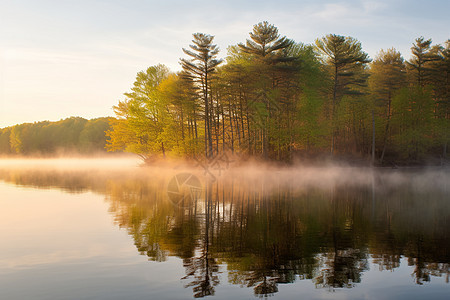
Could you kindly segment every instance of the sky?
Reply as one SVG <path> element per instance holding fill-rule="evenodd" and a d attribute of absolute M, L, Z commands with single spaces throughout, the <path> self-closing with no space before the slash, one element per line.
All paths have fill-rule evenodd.
<path fill-rule="evenodd" d="M 0 0 L 0 128 L 26 122 L 33 122 L 46 120 L 55 121 L 72 116 L 88 118 L 114 116 L 113 106 L 125 98 L 122 94 L 129 91 L 139 71 L 160 63 L 164 64 L 174 71 L 180 70 L 179 59 L 185 56 L 181 50 L 191 45 L 192 33 L 201 32 L 216 36 L 214 40 L 221 50 L 219 57 L 225 57 L 227 46 L 243 42 L 248 38 L 253 26 L 262 21 L 267 21 L 278 28 L 280 34 L 296 41 L 308 44 L 330 33 L 354 37 L 360 41 L 364 49 L 373 59 L 379 50 L 394 47 L 401 52 L 407 60 L 410 56 L 410 48 L 417 37 L 431 38 L 434 44 L 443 44 L 450 36 L 450 0 L 419 1 L 415 0 L 357 0 L 341 1 L 319 0 L 261 0 L 257 1 L 233 0 L 194 0 L 188 1 L 120 0 Z"/>

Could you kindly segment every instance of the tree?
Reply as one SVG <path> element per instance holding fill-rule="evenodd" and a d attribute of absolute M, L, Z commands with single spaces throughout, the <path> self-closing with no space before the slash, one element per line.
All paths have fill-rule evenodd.
<path fill-rule="evenodd" d="M 99 151 L 104 151 L 106 140 L 105 131 L 108 127 L 108 122 L 107 118 L 101 118 L 89 120 L 79 117 L 70 117 L 56 122 L 44 121 L 32 123 L 26 123 L 17 125 L 0 130 L 0 154 L 41 155 L 47 156 L 54 155 L 59 152 L 68 154 L 77 153 L 93 153 Z"/>
<path fill-rule="evenodd" d="M 158 90 L 167 103 L 173 121 L 174 128 L 180 136 L 181 140 L 176 146 L 179 153 L 184 153 L 190 155 L 194 155 L 199 151 L 197 141 L 198 137 L 197 132 L 197 123 L 199 107 L 195 91 L 191 81 L 184 80 L 180 74 L 172 74 L 162 81 L 158 87 Z"/>
<path fill-rule="evenodd" d="M 220 49 L 212 43 L 214 36 L 202 33 L 193 33 L 193 45 L 188 45 L 192 50 L 183 49 L 184 53 L 191 57 L 191 59 L 181 59 L 181 63 L 182 67 L 185 72 L 185 78 L 193 80 L 200 86 L 200 95 L 203 101 L 205 113 L 204 117 L 205 125 L 205 153 L 206 157 L 211 157 L 213 154 L 211 128 L 211 107 L 209 98 L 211 77 L 217 66 L 223 61 L 220 59 L 215 59 Z"/>
<path fill-rule="evenodd" d="M 239 47 L 246 53 L 253 55 L 258 59 L 264 60 L 271 64 L 275 60 L 287 60 L 280 55 L 280 50 L 285 49 L 291 45 L 292 45 L 292 41 L 284 37 L 280 37 L 277 27 L 265 21 L 254 25 L 253 30 L 250 34 L 250 40 L 248 39 L 246 40 L 246 44 L 238 44 Z"/>
<path fill-rule="evenodd" d="M 252 133 L 253 121 L 253 111 L 250 102 L 254 94 L 254 87 L 252 83 L 254 79 L 254 72 L 252 72 L 252 59 L 250 55 L 241 51 L 240 46 L 230 46 L 228 49 L 228 54 L 226 58 L 227 63 L 218 69 L 218 81 L 217 85 L 221 91 L 222 97 L 220 98 L 221 104 L 227 117 L 224 117 L 225 125 L 229 130 L 225 134 L 228 142 L 228 146 L 232 153 L 236 151 L 242 154 L 252 154 L 255 137 Z"/>
<path fill-rule="evenodd" d="M 315 44 L 319 54 L 328 68 L 331 75 L 332 81 L 331 95 L 332 103 L 331 114 L 332 126 L 335 126 L 336 109 L 342 96 L 350 94 L 354 95 L 361 94 L 360 87 L 365 86 L 367 78 L 363 71 L 366 64 L 371 61 L 367 53 L 362 50 L 361 43 L 352 37 L 347 37 L 331 34 L 316 40 Z M 336 128 L 332 129 L 331 155 L 334 153 L 335 143 Z"/>
<path fill-rule="evenodd" d="M 91 153 L 97 151 L 105 151 L 106 139 L 105 132 L 110 129 L 109 122 L 108 118 L 96 118 L 88 121 L 85 125 L 79 136 L 78 147 L 79 151 L 84 152 Z"/>
<path fill-rule="evenodd" d="M 11 132 L 11 127 L 7 127 L 7 128 L 0 129 L 0 155 L 6 155 L 11 154 L 10 138 Z"/>
<path fill-rule="evenodd" d="M 408 62 L 409 71 L 412 85 L 416 85 L 425 90 L 429 91 L 434 103 L 433 113 L 435 118 L 429 120 L 433 122 L 433 130 L 431 131 L 439 145 L 443 146 L 442 156 L 447 157 L 447 146 L 450 139 L 448 122 L 449 116 L 449 69 L 449 45 L 448 40 L 445 48 L 440 45 L 432 45 L 432 39 L 425 40 L 424 37 L 418 37 L 411 48 L 413 57 Z"/>
<path fill-rule="evenodd" d="M 440 140 L 443 147 L 442 157 L 446 158 L 447 154 L 447 146 L 450 141 L 450 77 L 450 40 L 447 40 L 444 46 L 438 45 L 433 46 L 430 51 L 431 60 L 428 67 L 429 75 L 429 82 L 433 89 L 433 96 L 435 104 L 435 117 L 437 122 L 436 131 L 437 138 Z"/>
<path fill-rule="evenodd" d="M 420 37 L 415 40 L 415 44 L 411 48 L 412 53 L 413 57 L 407 62 L 409 66 L 413 72 L 413 75 L 419 86 L 423 87 L 427 82 L 429 75 L 429 70 L 427 66 L 431 61 L 431 57 L 430 52 L 432 40 L 431 39 L 425 40 L 424 37 Z"/>
<path fill-rule="evenodd" d="M 382 163 L 384 158 L 389 134 L 391 115 L 392 117 L 392 99 L 396 91 L 405 86 L 406 82 L 406 72 L 404 60 L 400 53 L 393 48 L 386 50 L 381 50 L 371 65 L 370 72 L 371 75 L 369 80 L 371 92 L 375 102 L 375 106 L 380 110 L 379 114 L 384 122 L 384 131 L 382 139 L 382 151 L 380 159 L 380 163 Z"/>
<path fill-rule="evenodd" d="M 294 43 L 285 37 L 280 37 L 277 27 L 265 21 L 254 25 L 253 30 L 250 34 L 250 39 L 246 39 L 246 44 L 238 44 L 239 48 L 245 53 L 251 56 L 254 62 L 253 67 L 253 71 L 255 78 L 257 97 L 252 103 L 256 112 L 256 121 L 260 125 L 262 132 L 262 150 L 264 158 L 268 157 L 269 151 L 271 131 L 270 127 L 279 127 L 280 114 L 277 119 L 278 126 L 275 124 L 270 125 L 270 120 L 273 119 L 273 115 L 276 111 L 280 112 L 279 102 L 280 98 L 280 92 L 277 88 L 282 80 L 283 71 L 288 71 L 288 66 L 284 65 L 284 69 L 280 68 L 281 64 L 294 61 L 296 58 L 288 55 L 286 50 Z"/>
<path fill-rule="evenodd" d="M 361 156 L 376 155 L 383 161 L 386 155 L 399 158 L 403 153 L 406 160 L 416 160 L 429 154 L 440 155 L 442 145 L 444 158 L 449 138 L 449 102 L 448 98 L 449 46 L 431 45 L 431 40 L 417 39 L 413 49 L 413 58 L 406 65 L 400 53 L 394 49 L 381 50 L 369 68 L 370 59 L 357 39 L 331 34 L 316 40 L 314 46 L 297 43 L 279 34 L 277 27 L 267 22 L 256 23 L 246 42 L 229 47 L 225 65 L 217 57 L 219 50 L 213 43 L 214 36 L 196 32 L 188 49 L 182 49 L 187 57 L 180 60 L 183 70 L 177 74 L 171 74 L 168 69 L 159 65 L 138 74 L 131 92 L 125 94 L 126 98 L 114 107 L 118 118 L 111 119 L 112 128 L 109 132 L 108 150 L 124 150 L 140 154 L 145 158 L 167 153 L 193 157 L 203 152 L 210 163 L 214 155 L 215 161 L 231 153 L 245 154 L 282 161 L 292 161 L 294 154 L 314 155 L 327 151 Z M 27 136 L 34 137 L 33 128 L 24 128 L 10 134 L 11 148 L 20 150 L 29 148 Z M 407 83 L 408 74 L 415 79 Z"/>
<path fill-rule="evenodd" d="M 397 153 L 400 157 L 409 161 L 418 161 L 424 158 L 428 150 L 432 148 L 434 143 L 433 130 L 434 121 L 433 116 L 433 103 L 431 89 L 428 87 L 424 88 L 416 85 L 401 89 L 393 98 L 392 103 L 393 114 L 392 115 L 393 145 Z"/>
<path fill-rule="evenodd" d="M 169 109 L 170 103 L 162 95 L 158 88 L 161 83 L 169 76 L 169 72 L 168 68 L 160 64 L 155 66 L 150 67 L 146 70 L 138 73 L 130 93 L 125 93 L 126 99 L 120 102 L 114 109 L 117 119 L 111 119 L 110 124 L 112 129 L 106 133 L 109 138 L 107 146 L 107 151 L 112 151 L 123 150 L 135 153 L 141 156 L 144 160 L 148 160 L 159 154 L 166 155 L 166 151 L 171 150 L 168 144 L 174 145 L 172 141 L 178 139 L 178 135 L 174 127 L 174 120 Z"/>

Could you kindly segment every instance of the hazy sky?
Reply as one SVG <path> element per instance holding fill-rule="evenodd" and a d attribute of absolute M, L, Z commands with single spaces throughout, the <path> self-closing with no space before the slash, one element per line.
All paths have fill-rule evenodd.
<path fill-rule="evenodd" d="M 215 42 L 221 49 L 220 56 L 225 56 L 227 46 L 245 41 L 254 24 L 266 20 L 278 27 L 280 34 L 299 42 L 312 43 L 315 39 L 330 33 L 352 36 L 361 41 L 363 48 L 372 58 L 381 49 L 396 47 L 407 59 L 414 39 L 420 36 L 433 39 L 433 43 L 442 43 L 450 37 L 450 0 L 430 0 L 426 1 L 406 0 L 368 1 L 288 0 L 268 1 L 222 0 L 160 1 L 146 0 L 75 0 L 0 0 L 0 128 L 20 123 L 47 120 L 54 121 L 71 116 L 90 118 L 114 115 L 112 108 L 131 87 L 137 72 L 159 63 L 165 64 L 174 71 L 179 70 L 179 58 L 184 56 L 181 49 L 190 45 L 193 32 L 204 32 L 215 36 Z"/>

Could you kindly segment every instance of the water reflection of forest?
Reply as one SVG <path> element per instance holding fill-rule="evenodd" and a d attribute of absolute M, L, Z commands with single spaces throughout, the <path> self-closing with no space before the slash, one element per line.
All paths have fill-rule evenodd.
<path fill-rule="evenodd" d="M 278 183 L 272 178 L 253 178 L 250 182 L 236 176 L 220 178 L 216 181 L 202 181 L 202 187 L 194 193 L 188 188 L 176 203 L 167 194 L 169 177 L 163 176 L 145 176 L 141 173 L 124 175 L 116 173 L 46 171 L 0 171 L 0 179 L 22 185 L 60 188 L 73 192 L 94 191 L 105 195 L 111 206 L 111 211 L 118 225 L 127 229 L 140 253 L 155 261 L 165 261 L 169 255 L 182 258 L 186 274 L 183 279 L 186 287 L 192 288 L 195 298 L 214 294 L 215 288 L 219 283 L 219 266 L 226 264 L 229 283 L 251 287 L 256 295 L 269 295 L 277 292 L 279 284 L 305 279 L 310 280 L 319 288 L 350 288 L 361 281 L 361 276 L 368 268 L 370 259 L 382 270 L 392 270 L 399 267 L 402 257 L 406 257 L 409 265 L 414 266 L 414 277 L 417 285 L 430 281 L 432 276 L 445 276 L 449 281 L 450 243 L 450 207 L 447 190 L 431 186 L 418 188 L 405 183 L 397 186 L 386 186 L 381 173 L 369 184 L 332 184 L 324 186 L 297 186 L 294 181 L 287 183 Z"/>

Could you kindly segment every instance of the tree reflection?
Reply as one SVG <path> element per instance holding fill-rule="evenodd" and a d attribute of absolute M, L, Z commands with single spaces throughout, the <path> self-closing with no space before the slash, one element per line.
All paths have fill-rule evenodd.
<path fill-rule="evenodd" d="M 186 204 L 176 206 L 167 198 L 166 187 L 170 178 L 146 175 L 141 173 L 124 177 L 116 174 L 100 174 L 48 172 L 22 172 L 10 173 L 3 171 L 0 175 L 2 179 L 25 185 L 45 187 L 57 187 L 75 192 L 88 190 L 105 194 L 116 223 L 133 237 L 137 250 L 154 261 L 165 261 L 169 255 L 182 258 L 186 276 L 182 278 L 186 288 L 192 288 L 193 296 L 197 298 L 213 295 L 219 282 L 220 271 L 227 268 L 228 279 L 230 283 L 252 288 L 255 296 L 264 297 L 277 293 L 280 285 L 302 280 L 311 280 L 319 288 L 333 289 L 353 287 L 361 281 L 361 275 L 367 270 L 370 261 L 379 266 L 379 270 L 393 270 L 399 267 L 403 257 L 407 257 L 409 266 L 415 266 L 412 275 L 418 285 L 428 282 L 435 276 L 449 276 L 450 249 L 450 204 L 447 200 L 445 192 L 425 190 L 419 192 L 408 185 L 394 189 L 384 188 L 382 180 L 377 180 L 377 187 L 369 186 L 334 185 L 326 188 L 298 188 L 294 183 L 283 184 L 264 178 L 252 179 L 223 177 L 213 183 L 205 180 L 203 192 Z"/>
<path fill-rule="evenodd" d="M 183 265 L 186 270 L 186 275 L 183 279 L 191 281 L 184 286 L 186 287 L 192 287 L 193 291 L 194 297 L 197 298 L 213 295 L 215 291 L 214 287 L 219 284 L 219 276 L 218 278 L 219 267 L 214 257 L 210 256 L 210 238 L 211 230 L 210 226 L 211 220 L 212 203 L 211 194 L 211 184 L 208 180 L 204 193 L 205 208 L 203 214 L 194 217 L 199 217 L 204 225 L 203 231 L 199 240 L 200 244 L 197 253 L 199 254 L 183 260 Z M 198 199 L 194 199 L 194 203 L 197 203 Z"/>

